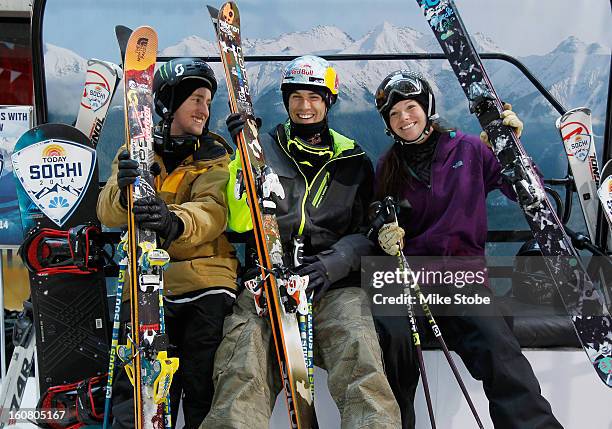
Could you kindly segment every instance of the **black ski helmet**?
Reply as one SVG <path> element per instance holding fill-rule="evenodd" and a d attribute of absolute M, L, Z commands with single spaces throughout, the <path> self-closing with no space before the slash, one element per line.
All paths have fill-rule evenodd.
<path fill-rule="evenodd" d="M 435 99 L 430 85 L 427 81 L 420 73 L 410 70 L 405 69 L 393 72 L 383 79 L 376 91 L 375 96 L 375 101 L 376 107 L 385 122 L 387 133 L 394 136 L 396 141 L 409 144 L 420 143 L 430 132 L 430 127 L 437 116 L 435 109 Z M 389 121 L 389 114 L 391 109 L 397 102 L 402 100 L 415 100 L 422 106 L 427 118 L 427 123 L 424 130 L 417 139 L 409 142 L 402 139 L 392 131 Z"/>
<path fill-rule="evenodd" d="M 217 82 L 213 71 L 207 63 L 197 58 L 181 58 L 168 61 L 159 68 L 154 75 L 153 88 L 156 112 L 162 119 L 161 123 L 155 128 L 154 137 L 154 150 L 162 156 L 171 156 L 183 159 L 193 153 L 199 146 L 199 136 L 186 135 L 180 136 L 170 136 L 170 132 L 173 116 L 176 110 L 197 88 L 206 87 L 211 91 L 211 99 L 213 98 L 217 89 Z M 203 134 L 207 134 L 210 120 L 210 114 L 203 128 Z"/>
<path fill-rule="evenodd" d="M 211 92 L 211 98 L 214 98 L 217 88 L 217 81 L 211 67 L 205 62 L 197 58 L 181 58 L 168 61 L 159 68 L 154 75 L 153 90 L 155 101 L 155 109 L 158 115 L 165 119 L 169 115 L 173 114 L 177 106 L 176 99 L 176 90 L 180 85 L 191 84 L 193 89 L 190 94 L 196 89 L 202 86 L 208 88 Z M 179 105 L 185 100 L 183 99 Z"/>

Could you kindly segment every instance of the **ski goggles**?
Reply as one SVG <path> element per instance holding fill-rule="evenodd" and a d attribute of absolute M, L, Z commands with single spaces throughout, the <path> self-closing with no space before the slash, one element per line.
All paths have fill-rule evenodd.
<path fill-rule="evenodd" d="M 423 87 L 422 83 L 419 79 L 409 76 L 399 74 L 390 78 L 389 80 L 383 88 L 379 89 L 375 95 L 375 99 L 377 110 L 381 113 L 391 108 L 394 103 L 393 100 L 394 99 L 393 95 L 396 94 L 402 97 L 407 98 L 421 94 L 423 91 Z"/>

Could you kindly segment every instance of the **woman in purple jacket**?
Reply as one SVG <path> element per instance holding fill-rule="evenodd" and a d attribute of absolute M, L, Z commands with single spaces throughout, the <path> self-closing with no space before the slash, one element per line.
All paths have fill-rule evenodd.
<path fill-rule="evenodd" d="M 400 248 L 408 258 L 418 256 L 455 256 L 483 258 L 487 233 L 486 196 L 492 190 L 499 189 L 511 199 L 516 199 L 512 187 L 502 181 L 500 165 L 490 148 L 478 137 L 442 127 L 435 110 L 435 99 L 429 84 L 420 74 L 402 70 L 390 74 L 382 82 L 376 92 L 376 106 L 395 142 L 378 163 L 376 174 L 376 195 L 380 199 L 390 195 L 403 206 L 411 207 L 409 215 L 399 216 L 399 222 L 385 224 L 378 233 L 378 240 L 382 250 L 391 255 L 397 255 Z M 541 394 L 539 384 L 515 337 L 501 314 L 493 305 L 469 306 L 469 312 L 458 308 L 433 308 L 439 312 L 436 319 L 450 348 L 457 352 L 474 378 L 482 381 L 489 404 L 490 415 L 496 428 L 511 429 L 562 428 L 553 415 L 549 404 Z M 399 377 L 389 379 L 401 406 L 404 429 L 413 425 L 414 385 Z M 416 367 L 412 353 L 405 353 L 401 356 L 388 356 L 389 347 L 384 349 L 387 372 L 398 374 L 404 369 Z M 383 329 L 381 343 L 396 343 L 394 335 L 399 324 L 405 332 L 410 329 L 406 318 L 395 318 L 394 328 Z M 504 124 L 513 127 L 519 136 L 524 125 L 509 108 L 502 115 Z M 482 287 L 478 294 L 491 294 Z"/>

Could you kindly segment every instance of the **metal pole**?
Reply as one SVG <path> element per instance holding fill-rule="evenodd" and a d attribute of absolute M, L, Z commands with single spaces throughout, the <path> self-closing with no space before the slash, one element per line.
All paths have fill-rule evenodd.
<path fill-rule="evenodd" d="M 0 371 L 2 378 L 3 382 L 5 382 L 6 370 L 5 339 L 6 341 L 5 334 L 4 305 L 4 296 L 3 273 L 3 262 L 2 260 L 4 251 L 0 248 L 0 306 L 2 309 L 2 317 L 0 321 L 0 364 L 1 368 Z"/>

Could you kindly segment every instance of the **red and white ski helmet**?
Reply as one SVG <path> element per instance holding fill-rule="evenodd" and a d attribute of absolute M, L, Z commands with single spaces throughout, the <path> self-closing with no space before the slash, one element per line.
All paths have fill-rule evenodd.
<path fill-rule="evenodd" d="M 337 101 L 339 82 L 336 70 L 332 67 L 328 61 L 320 57 L 311 55 L 307 55 L 293 59 L 285 68 L 282 75 L 280 88 L 283 93 L 283 98 L 286 99 L 292 90 L 307 89 L 317 92 L 322 90 L 326 96 L 324 98 L 328 107 L 332 105 Z"/>

